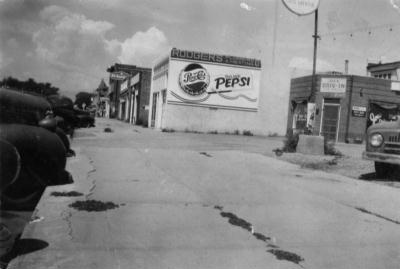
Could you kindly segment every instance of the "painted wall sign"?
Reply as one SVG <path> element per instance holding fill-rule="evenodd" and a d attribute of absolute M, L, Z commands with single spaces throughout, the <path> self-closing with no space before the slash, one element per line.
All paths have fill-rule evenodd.
<path fill-rule="evenodd" d="M 177 104 L 215 108 L 234 109 L 239 110 L 254 111 L 258 111 L 258 104 L 260 81 L 260 68 L 228 65 L 210 62 L 191 62 L 186 59 L 170 57 L 170 62 L 169 69 L 167 102 L 173 104 Z"/>
<path fill-rule="evenodd" d="M 215 91 L 216 92 L 229 92 L 239 90 L 250 90 L 252 87 L 252 78 L 251 73 L 247 73 L 244 71 L 230 74 L 226 74 L 214 76 L 211 82 L 211 86 L 209 91 L 207 92 L 211 93 Z"/>
<path fill-rule="evenodd" d="M 110 74 L 110 78 L 114 80 L 125 80 L 129 75 L 129 74 L 122 71 L 116 71 L 118 72 L 114 72 Z"/>
<path fill-rule="evenodd" d="M 210 82 L 210 77 L 206 69 L 199 64 L 195 63 L 191 63 L 182 70 L 179 75 L 179 84 L 182 90 L 188 94 L 192 96 L 197 96 L 201 95 L 206 92 L 208 86 Z"/>
<path fill-rule="evenodd" d="M 320 92 L 335 93 L 345 93 L 346 91 L 346 82 L 347 82 L 346 78 L 321 78 L 321 83 Z"/>
<path fill-rule="evenodd" d="M 319 0 L 282 0 L 283 4 L 292 12 L 298 15 L 307 15 L 312 13 L 318 8 L 319 4 Z"/>
<path fill-rule="evenodd" d="M 352 109 L 352 116 L 357 117 L 365 117 L 366 115 L 367 108 L 363 106 L 353 106 Z"/>
<path fill-rule="evenodd" d="M 180 50 L 175 48 L 171 50 L 171 58 L 182 59 L 190 60 L 196 62 L 207 62 L 234 65 L 261 68 L 261 61 L 257 59 L 246 58 L 233 56 L 221 55 L 200 52 L 194 51 Z"/>

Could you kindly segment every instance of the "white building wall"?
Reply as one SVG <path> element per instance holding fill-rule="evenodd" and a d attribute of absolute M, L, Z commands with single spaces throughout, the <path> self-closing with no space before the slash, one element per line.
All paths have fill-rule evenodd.
<path fill-rule="evenodd" d="M 171 90 L 178 92 L 178 86 L 177 81 L 179 73 L 182 67 L 176 68 L 170 59 L 167 63 L 164 68 L 158 68 L 158 71 L 153 69 L 152 91 L 151 92 L 150 108 L 152 110 L 153 98 L 156 97 L 156 109 L 155 128 L 160 129 L 166 128 L 178 131 L 189 131 L 229 133 L 248 131 L 256 135 L 265 135 L 269 133 L 268 125 L 272 123 L 261 121 L 260 110 L 265 112 L 265 108 L 258 106 L 258 110 L 253 108 L 240 107 L 241 103 L 232 103 L 236 108 L 233 107 L 229 109 L 223 108 L 212 104 L 210 105 L 215 107 L 205 106 L 193 106 L 187 103 L 163 103 L 162 91 L 167 89 L 166 94 L 166 99 L 171 100 L 175 99 L 171 95 Z M 253 84 L 260 93 L 255 95 L 258 98 L 267 94 L 262 92 L 260 84 L 260 78 L 256 70 L 246 71 L 247 68 L 233 67 L 234 73 L 238 70 L 246 70 L 238 73 L 246 74 L 250 71 L 255 84 Z M 216 66 L 215 70 L 203 63 L 201 64 L 211 71 L 211 75 L 224 75 L 224 69 Z M 149 126 L 151 123 L 151 117 L 152 113 L 150 110 L 149 117 Z M 187 62 L 182 64 L 186 66 Z"/>
<path fill-rule="evenodd" d="M 219 133 L 234 133 L 238 130 L 241 134 L 244 131 L 250 131 L 256 135 L 258 132 L 256 124 L 257 116 L 257 112 L 240 111 L 224 109 L 217 109 L 205 107 L 200 107 L 176 105 L 168 104 L 164 115 L 166 124 L 165 128 L 170 128 L 179 131 L 188 131 L 211 132 L 217 131 Z"/>
<path fill-rule="evenodd" d="M 163 98 L 162 94 L 167 88 L 168 82 L 169 56 L 161 61 L 162 65 L 154 69 L 153 70 L 152 75 L 153 73 L 152 82 L 150 95 L 149 112 L 149 127 L 151 126 L 152 118 L 153 113 L 155 113 L 154 127 L 158 129 L 162 129 L 165 124 L 163 121 L 163 117 L 165 104 L 163 104 Z M 153 102 L 155 102 L 155 107 L 153 107 Z M 155 109 L 155 111 L 152 110 Z"/>

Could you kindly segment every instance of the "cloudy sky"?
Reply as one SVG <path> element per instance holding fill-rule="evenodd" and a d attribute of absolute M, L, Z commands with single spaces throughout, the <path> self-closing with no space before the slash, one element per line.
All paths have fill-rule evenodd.
<path fill-rule="evenodd" d="M 151 67 L 156 59 L 167 55 L 171 47 L 262 59 L 263 64 L 261 87 L 260 112 L 260 123 L 267 125 L 272 113 L 276 115 L 276 123 L 284 120 L 291 77 L 309 74 L 312 67 L 314 15 L 298 16 L 288 11 L 280 0 L 90 0 L 0 0 L 0 77 L 12 76 L 21 79 L 33 78 L 38 81 L 49 82 L 60 88 L 62 93 L 72 97 L 79 91 L 93 91 L 103 78 L 108 81 L 106 68 L 116 62 Z M 321 38 L 318 44 L 318 71 L 343 71 L 345 58 L 350 61 L 350 73 L 364 75 L 367 61 L 400 61 L 400 0 L 321 0 L 319 10 L 319 31 Z M 276 129 L 283 129 L 278 123 Z"/>

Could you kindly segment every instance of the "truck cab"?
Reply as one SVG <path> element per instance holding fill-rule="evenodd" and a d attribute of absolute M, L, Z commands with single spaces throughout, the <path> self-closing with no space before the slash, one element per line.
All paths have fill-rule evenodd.
<path fill-rule="evenodd" d="M 400 117 L 396 116 L 390 121 L 378 123 L 371 126 L 367 129 L 366 146 L 363 155 L 364 159 L 375 161 L 375 170 L 378 178 L 383 178 L 393 174 L 394 171 L 400 168 Z"/>

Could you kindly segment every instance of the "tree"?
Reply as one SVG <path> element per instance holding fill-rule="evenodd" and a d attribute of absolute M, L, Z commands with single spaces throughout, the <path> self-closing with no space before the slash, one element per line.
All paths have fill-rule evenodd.
<path fill-rule="evenodd" d="M 29 79 L 25 81 L 21 81 L 18 79 L 14 78 L 10 76 L 11 77 L 3 78 L 2 82 L 1 80 L 0 82 L 0 86 L 8 88 L 13 90 L 22 91 L 34 94 L 45 96 L 55 95 L 58 94 L 59 88 L 52 86 L 51 83 L 47 82 L 46 83 L 36 82 L 33 78 L 29 78 Z"/>
<path fill-rule="evenodd" d="M 75 101 L 75 105 L 79 106 L 78 107 L 78 108 L 83 109 L 86 107 L 89 107 L 92 103 L 92 99 L 93 95 L 92 93 L 84 92 L 78 92 L 80 93 L 76 94 Z"/>

